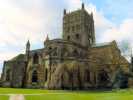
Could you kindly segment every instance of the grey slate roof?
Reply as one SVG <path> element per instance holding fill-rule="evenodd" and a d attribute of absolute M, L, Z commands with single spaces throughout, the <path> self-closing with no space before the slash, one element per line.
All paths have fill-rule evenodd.
<path fill-rule="evenodd" d="M 25 59 L 25 55 L 23 54 L 19 54 L 10 60 L 8 61 L 23 61 Z"/>
<path fill-rule="evenodd" d="M 30 54 L 36 53 L 40 53 L 45 49 L 43 48 L 39 49 L 32 50 L 31 49 Z"/>
<path fill-rule="evenodd" d="M 103 43 L 98 43 L 91 46 L 93 47 L 101 47 L 108 46 L 113 42 L 105 42 Z"/>

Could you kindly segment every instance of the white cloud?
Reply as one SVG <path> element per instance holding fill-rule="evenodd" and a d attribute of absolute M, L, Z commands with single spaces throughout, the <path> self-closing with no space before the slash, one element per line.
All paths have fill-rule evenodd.
<path fill-rule="evenodd" d="M 24 41 L 26 42 L 29 37 L 32 42 L 32 43 L 36 43 L 36 41 L 40 41 L 41 42 L 45 39 L 46 35 L 47 34 L 51 34 L 49 35 L 53 38 L 55 33 L 52 32 L 58 32 L 58 27 L 60 27 L 57 21 L 59 20 L 57 20 L 60 15 L 58 10 L 53 7 L 50 8 L 50 3 L 46 1 L 45 2 L 42 0 L 25 0 L 21 1 L 13 0 L 12 1 L 4 0 L 5 1 L 0 0 L 2 2 L 0 5 L 0 25 L 1 27 L 0 34 L 2 38 L 1 40 L 0 38 L 0 42 L 6 42 L 15 44 L 20 45 Z"/>
<path fill-rule="evenodd" d="M 126 19 L 117 27 L 113 27 L 110 29 L 105 29 L 105 30 L 102 36 L 103 38 L 102 37 L 101 41 L 108 41 L 117 40 L 119 42 L 126 40 L 126 41 L 130 41 L 130 42 L 132 46 L 133 40 L 133 36 L 132 38 L 133 34 L 133 27 L 132 29 L 133 23 L 133 19 Z"/>
<path fill-rule="evenodd" d="M 42 27 L 42 23 L 39 17 L 41 16 L 39 15 L 35 15 L 39 13 L 36 12 L 36 9 L 34 14 L 32 13 L 28 13 L 21 9 L 11 3 L 5 2 L 8 0 L 1 1 L 3 4 L 0 5 L 0 13 L 1 11 L 0 16 L 1 16 L 0 21 L 1 22 L 0 25 L 2 28 L 0 31 L 0 33 L 2 40 L 0 42 L 1 42 L 5 41 L 3 42 L 14 43 L 22 43 L 22 41 L 27 39 L 29 36 L 31 39 L 31 33 L 33 32 L 37 34 L 34 34 L 35 36 L 32 35 L 32 39 L 35 40 L 37 36 L 38 38 L 38 33 Z"/>
<path fill-rule="evenodd" d="M 55 37 L 58 31 L 59 25 L 58 17 L 60 16 L 58 9 L 50 7 L 50 3 L 48 1 L 38 0 L 24 0 L 20 1 L 16 0 L 0 0 L 0 42 L 0 62 L 2 62 L 11 58 L 17 54 L 23 52 L 24 54 L 25 44 L 28 38 L 31 42 L 33 46 L 33 48 L 36 48 L 40 46 L 36 46 L 36 45 L 40 45 L 41 48 L 42 46 L 43 48 L 43 42 L 47 34 L 49 34 L 51 38 Z M 59 32 L 58 35 L 56 36 L 59 36 Z"/>
<path fill-rule="evenodd" d="M 34 44 L 43 45 L 43 42 L 47 34 L 49 34 L 51 38 L 61 37 L 62 17 L 62 12 L 63 8 L 67 8 L 69 10 L 74 10 L 78 8 L 80 9 L 81 7 L 82 0 L 67 0 L 59 1 L 63 4 L 61 4 L 57 2 L 52 3 L 50 3 L 54 1 L 48 0 L 9 0 L 0 0 L 0 29 L 0 44 L 1 42 L 0 49 L 0 59 L 1 61 L 9 59 L 21 52 L 24 52 L 25 44 L 28 38 L 29 38 L 33 45 Z M 109 20 L 104 16 L 104 12 L 100 11 L 97 10 L 96 6 L 90 3 L 89 4 L 85 4 L 85 7 L 89 13 L 93 12 L 94 14 L 95 25 L 96 31 L 96 38 L 97 42 L 104 42 L 111 41 L 115 39 L 119 42 L 124 40 L 128 40 L 130 42 L 128 43 L 133 43 L 133 37 L 132 39 L 133 30 L 132 25 L 133 27 L 133 18 L 126 18 L 120 25 L 116 25 L 115 22 L 113 22 Z M 132 46 L 133 48 L 133 44 L 131 44 Z"/>

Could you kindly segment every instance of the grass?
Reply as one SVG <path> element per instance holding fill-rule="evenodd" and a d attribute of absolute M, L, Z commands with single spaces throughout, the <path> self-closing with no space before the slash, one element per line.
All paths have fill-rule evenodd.
<path fill-rule="evenodd" d="M 26 100 L 133 100 L 133 89 L 120 90 L 108 91 L 63 91 L 49 90 L 33 89 L 20 89 L 4 88 L 0 88 L 0 94 L 42 94 L 40 95 L 27 95 L 25 96 Z M 0 100 L 8 100 L 8 96 L 0 95 Z"/>
<path fill-rule="evenodd" d="M 7 88 L 0 88 L 0 94 L 37 94 L 50 92 L 48 90 L 34 89 L 21 89 Z"/>
<path fill-rule="evenodd" d="M 0 96 L 0 100 L 8 100 L 9 96 Z"/>

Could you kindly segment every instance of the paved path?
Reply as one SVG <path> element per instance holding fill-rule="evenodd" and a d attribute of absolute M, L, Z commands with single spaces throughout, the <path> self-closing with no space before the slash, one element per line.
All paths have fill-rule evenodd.
<path fill-rule="evenodd" d="M 18 94 L 14 95 L 16 94 L 12 95 L 9 97 L 9 100 L 25 100 L 24 95 L 20 94 Z"/>

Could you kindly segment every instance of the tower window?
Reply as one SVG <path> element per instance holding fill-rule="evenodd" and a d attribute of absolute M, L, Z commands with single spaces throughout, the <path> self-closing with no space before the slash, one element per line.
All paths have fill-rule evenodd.
<path fill-rule="evenodd" d="M 70 40 L 70 36 L 67 36 L 67 40 Z"/>
<path fill-rule="evenodd" d="M 76 31 L 75 30 L 75 27 L 73 25 L 72 27 L 72 32 Z"/>
<path fill-rule="evenodd" d="M 79 39 L 79 34 L 76 34 L 76 39 Z"/>
<path fill-rule="evenodd" d="M 68 32 L 70 32 L 70 28 L 68 26 L 67 31 Z"/>
<path fill-rule="evenodd" d="M 80 29 L 80 25 L 76 25 L 76 30 L 79 30 Z"/>
<path fill-rule="evenodd" d="M 32 82 L 37 82 L 38 81 L 37 72 L 38 71 L 33 71 L 32 76 Z"/>

